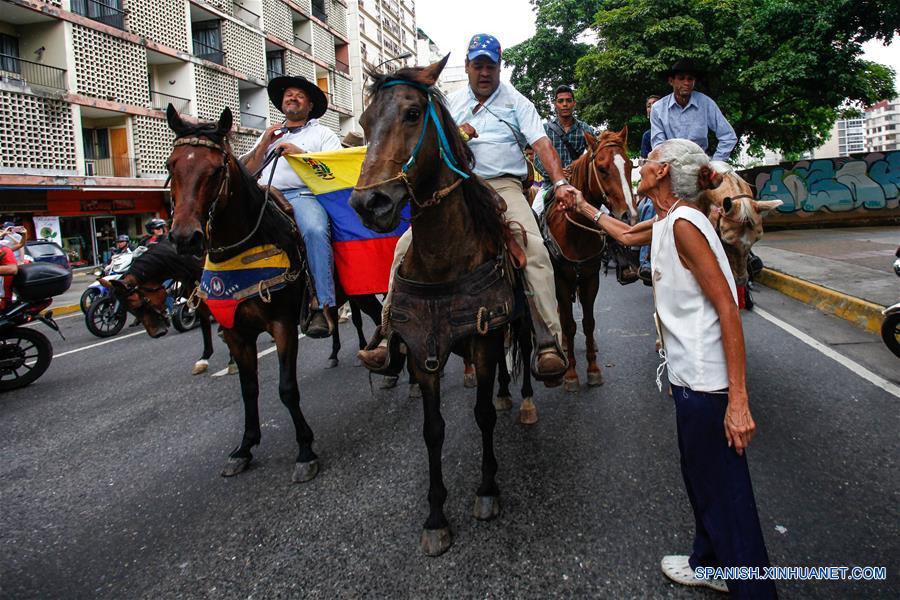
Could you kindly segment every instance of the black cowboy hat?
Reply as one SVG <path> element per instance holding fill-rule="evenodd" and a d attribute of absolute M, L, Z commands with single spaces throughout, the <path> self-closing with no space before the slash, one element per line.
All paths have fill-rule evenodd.
<path fill-rule="evenodd" d="M 269 97 L 274 106 L 280 111 L 282 110 L 282 99 L 287 88 L 294 87 L 302 90 L 306 93 L 313 105 L 308 118 L 320 118 L 327 110 L 328 102 L 325 94 L 318 86 L 301 76 L 279 76 L 269 81 L 267 88 Z"/>
<path fill-rule="evenodd" d="M 686 73 L 694 75 L 696 78 L 700 78 L 704 75 L 704 71 L 698 67 L 692 59 L 686 58 L 678 60 L 667 70 L 662 73 L 663 78 L 673 77 L 679 73 Z"/>

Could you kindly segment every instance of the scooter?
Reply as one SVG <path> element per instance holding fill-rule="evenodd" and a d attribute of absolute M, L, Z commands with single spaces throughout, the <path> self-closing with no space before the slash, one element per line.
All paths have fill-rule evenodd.
<path fill-rule="evenodd" d="M 63 293 L 71 286 L 72 275 L 69 270 L 57 265 L 40 262 L 19 266 L 19 271 L 13 279 L 13 297 L 11 302 L 0 314 L 0 391 L 9 391 L 29 385 L 39 378 L 49 367 L 53 354 L 52 346 L 48 338 L 38 330 L 23 326 L 34 321 L 40 321 L 58 333 L 63 337 L 50 312 L 41 313 L 52 304 L 52 297 Z"/>
<path fill-rule="evenodd" d="M 101 269 L 99 267 L 94 271 L 97 281 L 86 288 L 81 297 L 80 302 L 80 308 L 86 316 L 91 305 L 97 300 L 109 295 L 109 290 L 100 283 L 98 279 L 105 278 L 107 281 L 121 278 L 128 271 L 135 256 L 134 252 L 130 251 L 114 255 L 106 266 Z"/>
<path fill-rule="evenodd" d="M 900 357 L 900 301 L 882 311 L 884 318 L 881 328 L 882 339 L 886 345 L 896 356 Z M 893 269 L 896 275 L 900 277 L 900 246 L 895 254 L 896 258 L 893 264 Z"/>

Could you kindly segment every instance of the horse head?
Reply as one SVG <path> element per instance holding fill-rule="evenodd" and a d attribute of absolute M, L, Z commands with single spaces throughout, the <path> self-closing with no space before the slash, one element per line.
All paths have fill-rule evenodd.
<path fill-rule="evenodd" d="M 136 316 L 152 338 L 158 338 L 164 336 L 168 330 L 169 322 L 166 316 L 166 307 L 165 303 L 167 292 L 161 282 L 147 282 L 139 283 L 134 275 L 128 274 L 121 279 L 109 281 L 101 278 L 100 283 L 108 288 L 129 312 Z"/>
<path fill-rule="evenodd" d="M 722 183 L 715 189 L 705 191 L 703 203 L 707 204 L 706 211 L 710 219 L 717 227 L 737 285 L 745 285 L 748 279 L 747 260 L 751 248 L 763 235 L 762 217 L 769 211 L 781 205 L 781 200 L 758 201 L 753 198 L 753 191 L 749 183 L 739 176 L 730 165 L 720 162 L 712 162 L 713 168 L 722 175 Z"/>
<path fill-rule="evenodd" d="M 426 67 L 405 68 L 388 75 L 369 73 L 373 80 L 369 90 L 371 102 L 359 119 L 368 142 L 368 149 L 357 185 L 349 200 L 351 206 L 357 213 L 365 226 L 377 232 L 390 232 L 399 225 L 402 210 L 407 203 L 412 203 L 417 195 L 426 195 L 429 185 L 438 180 L 441 167 L 437 128 L 429 125 L 429 121 L 436 118 L 447 135 L 451 147 L 459 153 L 467 152 L 458 135 L 455 126 L 444 108 L 438 92 L 432 89 L 449 58 L 449 54 L 442 60 Z"/>
<path fill-rule="evenodd" d="M 605 202 L 613 215 L 620 220 L 635 219 L 637 215 L 631 185 L 631 174 L 632 166 L 626 152 L 628 131 L 626 126 L 618 132 L 604 131 L 598 138 L 585 131 L 584 135 L 587 145 L 587 152 L 572 163 L 573 175 L 573 184 L 581 190 L 588 201 L 596 207 Z"/>
<path fill-rule="evenodd" d="M 200 255 L 204 251 L 204 228 L 217 200 L 224 205 L 227 201 L 226 187 L 230 171 L 233 167 L 227 137 L 232 125 L 233 118 L 229 107 L 224 109 L 217 123 L 188 124 L 183 121 L 170 103 L 167 110 L 168 125 L 176 134 L 174 146 L 166 164 L 171 180 L 171 195 L 173 199 L 173 219 L 170 236 L 180 253 Z"/>

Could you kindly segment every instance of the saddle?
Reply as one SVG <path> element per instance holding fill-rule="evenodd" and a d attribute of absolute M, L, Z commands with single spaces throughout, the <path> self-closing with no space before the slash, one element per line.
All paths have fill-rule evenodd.
<path fill-rule="evenodd" d="M 406 279 L 396 273 L 394 283 L 393 300 L 388 316 L 392 332 L 388 342 L 389 360 L 383 372 L 394 372 L 401 363 L 402 343 L 406 345 L 409 355 L 422 370 L 431 373 L 439 372 L 445 364 L 455 343 L 469 336 L 483 335 L 506 324 L 513 316 L 515 309 L 514 290 L 503 257 L 501 256 L 482 265 L 466 276 L 455 281 L 443 283 L 422 283 Z"/>

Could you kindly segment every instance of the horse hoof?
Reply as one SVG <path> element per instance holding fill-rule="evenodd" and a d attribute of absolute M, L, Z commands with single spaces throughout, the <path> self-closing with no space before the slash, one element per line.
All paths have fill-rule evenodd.
<path fill-rule="evenodd" d="M 587 372 L 587 386 L 598 386 L 603 385 L 604 381 L 603 380 L 602 372 L 598 371 L 593 372 Z"/>
<path fill-rule="evenodd" d="M 409 385 L 409 399 L 418 399 L 422 397 L 422 393 L 420 385 L 415 383 Z"/>
<path fill-rule="evenodd" d="M 519 423 L 525 425 L 533 425 L 537 423 L 538 419 L 536 406 L 531 398 L 529 397 L 524 399 L 520 407 L 519 414 Z"/>
<path fill-rule="evenodd" d="M 234 363 L 229 363 L 227 369 L 227 374 L 229 375 L 233 375 L 238 374 L 238 368 L 236 364 Z"/>
<path fill-rule="evenodd" d="M 496 411 L 506 411 L 512 409 L 512 401 L 510 396 L 497 396 L 493 402 Z"/>
<path fill-rule="evenodd" d="M 493 519 L 500 515 L 500 504 L 498 496 L 476 496 L 473 512 L 473 515 L 477 520 L 488 521 Z"/>
<path fill-rule="evenodd" d="M 251 457 L 244 457 L 232 458 L 234 457 L 228 459 L 225 466 L 221 472 L 221 476 L 226 477 L 232 477 L 246 471 L 251 461 Z"/>
<path fill-rule="evenodd" d="M 207 371 L 209 365 L 208 361 L 204 359 L 199 359 L 194 365 L 192 369 L 192 375 L 196 375 L 201 374 Z"/>
<path fill-rule="evenodd" d="M 565 391 L 571 393 L 578 392 L 580 385 L 579 381 L 577 377 L 573 378 L 564 378 L 564 387 Z"/>
<path fill-rule="evenodd" d="M 311 480 L 316 477 L 319 469 L 317 459 L 309 462 L 299 462 L 295 463 L 295 468 L 293 472 L 292 479 L 293 483 L 303 483 Z"/>
<path fill-rule="evenodd" d="M 398 383 L 398 376 L 384 376 L 380 385 L 380 389 L 392 389 L 396 387 Z"/>
<path fill-rule="evenodd" d="M 463 383 L 465 388 L 473 388 L 477 387 L 477 381 L 475 373 L 464 373 L 464 379 Z"/>
<path fill-rule="evenodd" d="M 428 556 L 434 557 L 439 556 L 448 550 L 452 544 L 452 535 L 448 526 L 444 528 L 434 530 L 424 529 L 421 538 L 421 550 Z"/>
<path fill-rule="evenodd" d="M 329 358 L 328 360 L 325 368 L 328 369 L 334 368 L 338 366 L 339 362 L 337 358 Z"/>

